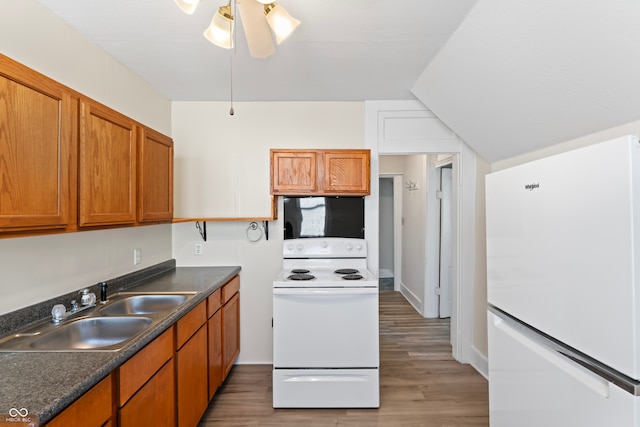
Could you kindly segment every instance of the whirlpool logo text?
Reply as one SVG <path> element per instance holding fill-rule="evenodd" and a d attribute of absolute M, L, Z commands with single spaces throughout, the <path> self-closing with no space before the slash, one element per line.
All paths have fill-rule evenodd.
<path fill-rule="evenodd" d="M 527 184 L 524 186 L 526 190 L 533 191 L 535 189 L 539 188 L 539 183 L 530 183 L 532 184 Z"/>

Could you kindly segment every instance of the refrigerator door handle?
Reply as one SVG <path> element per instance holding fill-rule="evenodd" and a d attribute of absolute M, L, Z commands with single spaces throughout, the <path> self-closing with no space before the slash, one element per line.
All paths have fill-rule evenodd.
<path fill-rule="evenodd" d="M 589 388 L 603 398 L 608 398 L 610 382 L 606 380 L 584 367 L 574 362 L 561 353 L 543 345 L 519 331 L 503 319 L 496 316 L 494 319 L 494 326 L 510 336 L 540 356 L 544 358 L 575 379 Z"/>

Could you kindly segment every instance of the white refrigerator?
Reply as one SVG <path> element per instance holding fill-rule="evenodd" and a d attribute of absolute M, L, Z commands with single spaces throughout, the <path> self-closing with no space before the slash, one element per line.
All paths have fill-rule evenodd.
<path fill-rule="evenodd" d="M 630 135 L 488 174 L 486 178 L 487 251 L 490 421 L 492 427 L 555 426 L 640 426 L 640 216 L 640 143 L 637 136 Z"/>

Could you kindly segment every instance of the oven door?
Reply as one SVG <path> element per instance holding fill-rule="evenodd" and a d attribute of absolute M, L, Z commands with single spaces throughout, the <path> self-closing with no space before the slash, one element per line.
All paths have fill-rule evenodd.
<path fill-rule="evenodd" d="M 309 288 L 305 289 L 289 288 L 273 288 L 273 299 L 274 369 L 297 368 L 375 368 L 379 367 L 378 338 L 378 288 Z"/>

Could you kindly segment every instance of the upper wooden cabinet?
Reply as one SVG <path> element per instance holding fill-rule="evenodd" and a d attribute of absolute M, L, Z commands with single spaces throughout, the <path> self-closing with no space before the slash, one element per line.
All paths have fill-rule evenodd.
<path fill-rule="evenodd" d="M 137 125 L 133 120 L 102 105 L 83 98 L 80 102 L 80 139 L 79 162 L 79 226 L 86 226 L 124 224 L 134 224 L 136 219 L 136 139 Z"/>
<path fill-rule="evenodd" d="M 72 130 L 73 122 L 71 94 L 65 87 L 5 57 L 0 54 L 0 232 L 29 230 L 64 229 L 70 223 L 70 200 L 72 151 Z"/>
<path fill-rule="evenodd" d="M 138 214 L 138 222 L 145 223 L 172 221 L 173 216 L 173 143 L 172 139 L 148 128 L 141 127 L 138 145 L 138 200 L 137 204 Z"/>
<path fill-rule="evenodd" d="M 286 195 L 299 192 L 312 193 L 318 191 L 317 178 L 317 152 L 286 150 L 271 150 L 271 194 L 275 194 Z"/>
<path fill-rule="evenodd" d="M 271 149 L 271 195 L 370 195 L 370 150 L 301 150 Z"/>

